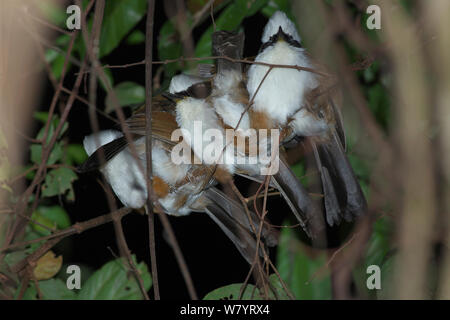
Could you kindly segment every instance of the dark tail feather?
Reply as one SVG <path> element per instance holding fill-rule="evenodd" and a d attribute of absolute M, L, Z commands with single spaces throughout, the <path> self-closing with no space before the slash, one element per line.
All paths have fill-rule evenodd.
<path fill-rule="evenodd" d="M 79 172 L 84 173 L 82 172 L 87 172 L 96 170 L 100 168 L 104 161 L 106 162 L 110 160 L 118 153 L 124 149 L 127 145 L 127 141 L 125 137 L 121 137 L 108 143 L 104 145 L 99 148 L 93 153 L 91 155 L 86 161 L 77 168 Z M 99 154 L 103 153 L 103 159 Z"/>
<path fill-rule="evenodd" d="M 342 219 L 350 221 L 366 212 L 367 208 L 366 200 L 347 157 L 339 140 L 336 133 L 329 142 L 317 144 L 311 140 L 314 149 L 317 165 L 321 174 L 322 185 L 324 194 L 324 199 L 327 221 L 329 225 L 339 224 Z"/>
<path fill-rule="evenodd" d="M 249 210 L 248 209 L 251 221 L 250 222 L 246 212 L 242 205 L 229 197 L 221 191 L 216 188 L 210 188 L 205 191 L 205 196 L 210 200 L 221 207 L 232 219 L 236 221 L 248 231 L 252 234 L 254 234 L 253 229 L 258 233 L 261 220 L 253 211 Z M 266 245 L 271 246 L 275 246 L 278 242 L 278 232 L 274 229 L 268 225 L 264 223 L 262 226 L 261 235 Z"/>
<path fill-rule="evenodd" d="M 345 153 L 347 147 L 346 144 L 346 137 L 344 128 L 343 119 L 341 111 L 330 97 L 329 102 L 331 104 L 334 115 L 334 117 L 336 120 L 336 124 L 335 129 L 342 147 Z"/>
<path fill-rule="evenodd" d="M 228 214 L 220 205 L 214 203 L 206 206 L 205 212 L 209 215 L 211 219 L 215 221 L 218 225 L 233 243 L 241 254 L 247 261 L 250 265 L 254 262 L 256 251 L 256 239 L 245 228 L 232 218 Z"/>
<path fill-rule="evenodd" d="M 334 188 L 330 174 L 327 168 L 322 165 L 321 159 L 319 155 L 319 151 L 317 149 L 317 145 L 313 142 L 311 142 L 317 166 L 319 171 L 321 175 L 322 187 L 324 198 L 324 205 L 326 216 L 327 223 L 331 226 L 335 224 L 339 224 L 341 217 L 341 213 L 340 206 L 338 200 L 338 196 Z"/>
<path fill-rule="evenodd" d="M 273 181 L 293 212 L 297 219 L 308 236 L 314 239 L 318 237 L 318 236 L 325 226 L 322 213 L 320 209 L 314 201 L 285 161 L 280 157 L 279 166 L 279 170 L 273 177 Z"/>

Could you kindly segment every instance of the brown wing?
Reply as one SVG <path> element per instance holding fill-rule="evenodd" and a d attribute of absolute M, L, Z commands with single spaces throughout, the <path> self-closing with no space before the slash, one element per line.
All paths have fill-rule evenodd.
<path fill-rule="evenodd" d="M 342 115 L 340 108 L 342 98 L 338 87 L 336 78 L 332 76 L 326 76 L 318 75 L 317 78 L 319 84 L 315 89 L 311 90 L 307 96 L 306 95 L 307 106 L 313 114 L 319 117 L 325 118 L 327 122 L 333 124 L 337 134 L 344 149 L 345 152 L 346 148 L 346 139 Z M 329 74 L 327 69 L 316 61 L 309 55 L 308 56 L 314 69 L 324 73 Z"/>
<path fill-rule="evenodd" d="M 154 138 L 161 138 L 170 140 L 173 131 L 178 128 L 178 124 L 176 123 L 175 116 L 169 113 L 160 111 L 152 111 L 152 135 L 157 136 Z M 144 110 L 141 111 L 134 114 L 126 120 L 126 124 L 128 127 L 131 133 L 142 136 L 146 135 L 146 118 Z"/>
<path fill-rule="evenodd" d="M 176 143 L 171 141 L 171 136 L 173 131 L 178 128 L 175 116 L 175 106 L 172 102 L 161 96 L 153 97 L 152 104 L 152 136 L 156 139 L 172 144 Z M 125 121 L 131 133 L 137 135 L 142 136 L 146 136 L 146 124 L 145 105 L 135 111 L 133 115 Z"/>
<path fill-rule="evenodd" d="M 152 111 L 152 138 L 164 142 L 163 145 L 167 148 L 168 152 L 178 141 L 171 141 L 171 135 L 173 131 L 178 128 L 177 124 L 175 120 L 175 116 L 170 113 L 161 111 Z M 115 155 L 123 150 L 128 144 L 128 142 L 124 136 L 104 145 L 97 150 L 78 168 L 79 172 L 86 172 L 99 169 L 105 161 L 112 159 Z M 126 124 L 128 127 L 134 141 L 138 139 L 146 134 L 146 127 L 145 110 L 141 108 L 134 114 L 126 120 Z"/>

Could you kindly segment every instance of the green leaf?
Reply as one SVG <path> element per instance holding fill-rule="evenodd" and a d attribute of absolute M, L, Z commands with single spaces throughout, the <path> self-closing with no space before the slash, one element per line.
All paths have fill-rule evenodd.
<path fill-rule="evenodd" d="M 49 143 L 55 131 L 59 124 L 60 120 L 58 116 L 59 115 L 53 115 L 53 118 L 51 122 L 48 130 L 46 143 Z M 35 112 L 33 115 L 36 119 L 45 124 L 46 124 L 48 117 L 48 112 Z M 60 132 L 59 133 L 58 138 L 59 138 L 67 131 L 68 127 L 68 123 L 66 122 L 65 122 L 62 127 Z M 43 139 L 45 131 L 45 126 L 43 126 L 35 138 L 40 140 Z"/>
<path fill-rule="evenodd" d="M 76 299 L 76 294 L 73 290 L 68 289 L 66 283 L 57 278 L 53 278 L 48 280 L 40 281 L 38 283 L 39 288 L 45 300 L 72 300 Z"/>
<path fill-rule="evenodd" d="M 59 52 L 53 49 L 48 49 L 45 53 L 45 60 L 49 63 L 51 63 L 58 57 L 59 53 Z"/>
<path fill-rule="evenodd" d="M 365 261 L 367 265 L 371 265 L 375 264 L 377 265 L 381 265 L 390 249 L 390 242 L 389 240 L 390 228 L 386 219 L 387 218 L 379 218 L 374 224 L 374 228 L 373 233 L 366 251 L 366 259 Z"/>
<path fill-rule="evenodd" d="M 113 88 L 114 82 L 112 73 L 111 69 L 108 68 L 104 68 L 103 70 L 105 74 L 107 81 L 106 85 L 102 78 L 99 78 L 101 87 L 107 92 L 111 89 L 109 88 Z"/>
<path fill-rule="evenodd" d="M 68 200 L 74 200 L 74 193 L 72 185 L 73 181 L 77 180 L 77 175 L 69 168 L 62 167 L 60 168 L 51 170 L 46 176 L 44 185 L 42 187 L 42 196 L 47 197 L 58 195 L 63 195 L 68 194 L 66 196 Z"/>
<path fill-rule="evenodd" d="M 85 151 L 83 146 L 80 144 L 69 144 L 66 149 L 66 155 L 67 157 L 66 162 L 68 165 L 79 164 L 83 163 L 88 157 Z"/>
<path fill-rule="evenodd" d="M 168 60 L 175 59 L 179 58 L 182 54 L 182 46 L 180 41 L 178 41 L 175 28 L 172 22 L 169 20 L 164 23 L 164 24 L 160 30 L 158 39 L 158 56 L 160 60 Z M 163 66 L 164 67 L 165 77 L 169 79 L 175 75 L 176 71 L 181 69 L 181 66 L 179 62 L 174 63 L 170 63 Z"/>
<path fill-rule="evenodd" d="M 35 174 L 35 170 L 30 170 L 33 166 L 32 164 L 28 164 L 22 167 L 15 167 L 13 174 L 13 176 L 24 174 L 27 170 L 29 170 L 27 174 L 25 175 L 26 179 L 31 180 L 34 178 Z"/>
<path fill-rule="evenodd" d="M 237 29 L 245 17 L 245 12 L 237 3 L 233 3 L 224 9 L 218 19 L 215 20 L 216 24 L 217 30 L 233 31 Z M 195 52 L 195 56 L 199 57 L 212 56 L 212 40 L 213 26 L 210 26 L 203 34 L 198 42 L 196 46 Z M 207 61 L 203 61 L 203 63 L 211 63 Z"/>
<path fill-rule="evenodd" d="M 99 54 L 100 58 L 110 53 L 113 49 L 117 47 L 122 40 L 128 33 L 142 18 L 145 15 L 147 0 L 122 0 L 120 1 L 107 1 L 105 7 L 104 21 L 103 22 L 100 39 L 100 50 Z"/>
<path fill-rule="evenodd" d="M 47 162 L 48 166 L 54 164 L 62 158 L 63 153 L 61 145 L 61 143 L 57 142 L 56 142 L 48 158 Z M 42 145 L 38 144 L 33 144 L 30 146 L 31 154 L 31 161 L 36 164 L 40 164 L 42 161 Z"/>
<path fill-rule="evenodd" d="M 37 144 L 33 144 L 30 146 L 31 156 L 31 161 L 36 164 L 40 164 L 41 163 L 42 151 L 42 146 Z"/>
<path fill-rule="evenodd" d="M 48 218 L 41 215 L 40 212 L 36 211 L 32 213 L 31 219 L 37 223 L 30 223 L 31 228 L 40 235 L 42 236 L 46 236 L 51 234 L 50 230 L 49 229 L 53 230 L 56 229 L 56 222 L 55 222 Z"/>
<path fill-rule="evenodd" d="M 40 112 L 36 111 L 38 112 L 34 112 L 33 117 L 38 120 L 44 124 L 45 124 L 48 118 L 49 113 L 47 112 Z"/>
<path fill-rule="evenodd" d="M 374 61 L 370 66 L 363 70 L 358 72 L 359 74 L 360 72 L 363 78 L 366 83 L 369 83 L 376 80 L 377 74 L 379 72 L 380 68 L 380 64 L 376 61 Z"/>
<path fill-rule="evenodd" d="M 55 163 L 61 159 L 63 154 L 62 149 L 61 143 L 56 142 L 53 147 L 46 163 L 50 165 Z M 33 163 L 38 164 L 42 162 L 42 144 L 32 144 L 30 147 L 31 155 L 31 159 Z M 52 120 L 50 123 L 47 135 L 46 144 L 48 144 L 54 135 L 55 131 L 58 126 L 60 121 L 58 116 L 54 115 Z M 47 122 L 48 112 L 35 112 L 34 117 L 41 122 L 45 124 Z M 65 122 L 62 127 L 58 137 L 59 139 L 67 131 L 69 123 Z M 45 125 L 44 125 L 38 133 L 36 139 L 41 140 L 44 138 L 45 130 Z"/>
<path fill-rule="evenodd" d="M 202 300 L 238 300 L 239 294 L 242 286 L 242 282 L 237 284 L 232 284 L 218 288 L 212 291 L 205 296 Z M 248 284 L 245 289 L 242 296 L 241 300 L 261 300 L 261 297 L 259 295 L 259 291 L 254 285 Z"/>
<path fill-rule="evenodd" d="M 291 166 L 292 171 L 293 171 L 297 178 L 303 178 L 306 172 L 305 173 L 305 168 L 303 163 L 301 162 L 299 162 Z"/>
<path fill-rule="evenodd" d="M 390 102 L 387 90 L 382 84 L 377 83 L 369 88 L 367 93 L 369 105 L 370 108 L 374 114 L 377 120 L 377 122 L 381 124 L 383 128 L 387 128 L 389 124 Z"/>
<path fill-rule="evenodd" d="M 19 250 L 21 251 L 16 251 L 6 254 L 4 260 L 9 266 L 13 266 L 14 265 L 25 258 L 27 257 L 25 250 Z"/>
<path fill-rule="evenodd" d="M 41 293 L 44 300 L 75 300 L 77 295 L 74 291 L 69 290 L 64 282 L 61 279 L 54 278 L 38 282 L 39 289 Z M 37 300 L 38 294 L 34 282 L 30 281 L 27 289 L 22 299 L 25 300 Z M 20 285 L 16 292 L 15 297 L 17 297 L 20 291 Z"/>
<path fill-rule="evenodd" d="M 127 262 L 122 258 L 120 258 L 107 263 L 94 273 L 86 282 L 82 287 L 78 295 L 78 299 L 85 300 L 135 300 L 143 298 L 137 282 L 132 273 L 128 271 Z M 143 280 L 144 286 L 146 290 L 149 290 L 151 286 L 151 277 L 145 263 L 141 262 L 136 266 Z M 134 255 L 132 260 L 136 263 Z"/>
<path fill-rule="evenodd" d="M 28 287 L 25 291 L 22 297 L 22 300 L 37 300 L 37 292 L 34 283 L 30 282 L 26 285 L 28 285 Z M 21 283 L 14 294 L 14 299 L 16 299 L 17 300 L 22 287 L 22 283 Z"/>
<path fill-rule="evenodd" d="M 45 53 L 45 59 L 51 66 L 52 73 L 54 77 L 58 80 L 61 76 L 66 56 L 66 52 L 70 41 L 70 35 L 61 35 L 56 39 L 54 43 L 56 47 L 61 48 L 61 52 L 51 48 L 47 49 Z M 67 70 L 69 70 L 72 63 L 68 62 Z"/>
<path fill-rule="evenodd" d="M 145 88 L 137 83 L 131 82 L 122 82 L 115 87 L 114 91 L 119 101 L 119 106 L 124 106 L 134 104 L 143 103 L 145 100 Z M 106 107 L 105 111 L 109 113 L 110 112 L 114 111 L 114 105 L 112 101 L 112 97 L 109 93 L 106 99 Z"/>
<path fill-rule="evenodd" d="M 279 10 L 283 11 L 290 14 L 291 6 L 290 0 L 272 0 L 267 3 L 267 4 L 261 11 L 266 17 L 270 17 L 274 13 Z"/>
<path fill-rule="evenodd" d="M 362 190 L 366 198 L 370 197 L 369 196 L 369 186 L 368 181 L 369 183 L 370 172 L 368 167 L 366 163 L 359 157 L 351 153 L 348 153 L 348 158 L 353 169 L 357 177 L 360 184 Z"/>
<path fill-rule="evenodd" d="M 270 299 L 283 300 L 290 300 L 290 299 L 280 280 L 276 274 L 272 274 L 269 276 L 269 280 L 275 290 L 275 294 L 272 290 L 269 293 L 269 297 Z"/>
<path fill-rule="evenodd" d="M 236 31 L 241 24 L 244 18 L 253 15 L 261 8 L 268 3 L 268 0 L 258 0 L 254 1 L 248 0 L 237 0 L 224 9 L 220 15 L 216 20 L 216 30 Z M 212 52 L 212 46 L 211 42 L 212 40 L 213 26 L 210 26 L 203 34 L 197 44 L 195 51 L 195 55 L 198 57 L 210 56 Z M 212 63 L 207 61 L 203 61 L 203 63 Z"/>
<path fill-rule="evenodd" d="M 50 234 L 50 231 L 42 227 L 40 227 L 41 232 L 37 232 L 34 227 L 35 225 L 30 223 L 30 224 L 26 226 L 25 232 L 25 236 L 23 240 L 26 241 L 34 240 L 43 236 L 46 236 Z M 32 253 L 43 244 L 46 240 L 42 240 L 33 244 L 26 246 L 24 251 L 27 255 Z M 54 227 L 54 223 L 53 225 L 49 220 L 48 224 L 42 223 L 45 225 L 52 228 Z"/>
<path fill-rule="evenodd" d="M 44 217 L 48 219 L 53 222 L 53 226 L 55 226 L 59 229 L 61 229 L 68 228 L 71 224 L 71 222 L 68 214 L 62 207 L 58 206 L 39 206 L 36 211 L 39 215 Z"/>
<path fill-rule="evenodd" d="M 388 281 L 386 279 L 389 274 L 392 267 L 392 259 L 389 255 L 391 248 L 390 242 L 391 228 L 389 221 L 385 218 L 378 218 L 374 224 L 372 235 L 368 243 L 364 261 L 356 268 L 353 271 L 355 281 L 359 294 L 365 297 L 370 297 L 374 298 L 381 292 L 374 292 L 374 290 L 368 290 L 366 284 L 368 275 L 366 272 L 368 266 L 373 265 L 378 265 L 381 269 L 382 290 L 385 291 Z"/>
<path fill-rule="evenodd" d="M 327 259 L 325 252 L 319 252 L 314 258 L 306 254 L 306 248 L 295 236 L 294 230 L 289 228 L 284 228 L 281 233 L 277 255 L 277 267 L 282 278 L 293 293 L 297 299 L 305 300 L 306 299 L 331 299 L 331 281 L 328 268 L 326 267 Z"/>
<path fill-rule="evenodd" d="M 393 279 L 395 262 L 396 256 L 391 256 L 386 258 L 384 262 L 382 263 L 380 272 L 381 276 L 381 290 L 376 290 L 375 295 L 376 294 L 378 299 L 387 299 L 392 298 L 392 294 L 394 287 L 395 282 Z M 439 272 L 430 272 L 431 277 L 435 276 Z M 366 276 L 367 278 L 367 273 Z"/>
<path fill-rule="evenodd" d="M 145 42 L 145 35 L 142 31 L 138 30 L 134 30 L 128 37 L 127 36 L 126 43 L 130 45 L 135 45 L 140 44 Z"/>
<path fill-rule="evenodd" d="M 202 300 L 238 300 L 239 295 L 243 284 L 239 283 L 237 284 L 232 284 L 218 288 L 208 293 Z M 276 274 L 271 274 L 269 279 L 275 291 L 275 293 L 272 291 L 269 292 L 269 299 L 288 300 L 289 298 L 280 281 Z M 241 300 L 261 300 L 263 297 L 263 295 L 254 285 L 248 284 L 245 289 L 242 295 Z"/>
<path fill-rule="evenodd" d="M 47 280 L 53 278 L 61 269 L 63 259 L 63 255 L 56 256 L 52 250 L 49 250 L 42 256 L 36 261 L 36 264 L 33 269 L 33 275 L 36 280 Z"/>
<path fill-rule="evenodd" d="M 304 161 L 301 161 L 291 166 L 292 171 L 293 171 L 296 176 L 301 182 L 303 185 L 308 186 L 310 182 L 310 175 L 307 174 Z"/>

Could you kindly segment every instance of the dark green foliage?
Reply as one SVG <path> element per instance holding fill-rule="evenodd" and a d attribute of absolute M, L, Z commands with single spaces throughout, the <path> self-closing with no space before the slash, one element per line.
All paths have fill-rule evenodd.
<path fill-rule="evenodd" d="M 284 280 L 297 299 L 305 300 L 318 299 L 331 299 L 331 283 L 329 271 L 327 267 L 327 256 L 325 252 L 316 253 L 315 255 L 307 254 L 307 248 L 296 238 L 294 230 L 289 228 L 284 228 L 281 233 L 278 250 L 277 259 L 277 267 L 283 280 Z"/>
<path fill-rule="evenodd" d="M 126 262 L 121 258 L 108 262 L 90 276 L 85 282 L 81 283 L 81 289 L 70 290 L 63 279 L 57 277 L 47 280 L 39 281 L 38 285 L 44 300 L 138 300 L 143 298 L 137 282 L 132 273 L 128 271 Z M 142 262 L 137 264 L 137 268 L 143 280 L 145 289 L 149 290 L 152 282 L 150 274 L 145 263 Z M 23 299 L 35 300 L 39 297 L 34 283 L 30 282 L 29 288 L 25 292 Z M 134 263 L 137 262 L 133 256 Z"/>

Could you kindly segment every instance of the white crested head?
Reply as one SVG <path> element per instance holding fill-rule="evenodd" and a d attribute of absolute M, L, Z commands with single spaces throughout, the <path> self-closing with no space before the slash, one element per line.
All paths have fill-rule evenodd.
<path fill-rule="evenodd" d="M 172 78 L 169 87 L 169 92 L 173 94 L 187 90 L 189 87 L 197 83 L 204 81 L 204 79 L 203 78 L 191 75 L 184 74 L 180 74 L 173 77 Z"/>
<path fill-rule="evenodd" d="M 293 39 L 301 43 L 301 39 L 297 31 L 295 24 L 289 19 L 285 13 L 281 11 L 276 11 L 269 20 L 264 29 L 263 35 L 261 40 L 263 44 L 269 41 L 270 37 L 277 33 L 278 33 L 280 26 L 285 34 L 292 36 Z"/>

